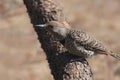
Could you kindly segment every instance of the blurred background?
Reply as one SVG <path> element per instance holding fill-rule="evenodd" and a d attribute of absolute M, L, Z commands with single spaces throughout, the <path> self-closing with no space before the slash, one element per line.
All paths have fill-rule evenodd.
<path fill-rule="evenodd" d="M 37 39 L 37 36 L 31 24 L 24 5 L 22 1 L 23 0 L 0 0 L 0 80 L 53 80 L 52 75 L 51 77 L 49 68 L 44 51 L 41 49 L 40 44 Z M 120 53 L 120 0 L 57 0 L 63 8 L 68 22 L 76 28 L 81 28 L 85 30 L 90 34 L 97 38 L 99 40 L 103 42 L 108 48 L 117 53 Z M 117 60 L 109 56 L 99 55 L 98 55 L 88 59 L 88 60 L 93 72 L 95 80 L 120 80 L 120 62 Z"/>

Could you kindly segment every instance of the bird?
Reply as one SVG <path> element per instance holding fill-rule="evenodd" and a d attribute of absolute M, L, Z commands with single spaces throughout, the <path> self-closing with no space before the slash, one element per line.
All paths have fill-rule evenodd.
<path fill-rule="evenodd" d="M 75 29 L 70 26 L 66 21 L 50 21 L 45 24 L 41 24 L 35 25 L 35 26 L 43 28 L 45 28 L 49 31 L 56 37 L 57 37 L 60 42 L 65 42 L 61 44 L 63 44 L 63 45 L 69 52 L 70 53 L 77 56 L 81 56 L 86 58 L 91 57 L 95 55 L 100 54 L 109 55 L 119 60 L 120 60 L 120 55 L 116 54 L 113 52 L 107 49 L 104 44 L 99 41 L 92 36 L 90 35 L 86 32 L 81 29 Z"/>

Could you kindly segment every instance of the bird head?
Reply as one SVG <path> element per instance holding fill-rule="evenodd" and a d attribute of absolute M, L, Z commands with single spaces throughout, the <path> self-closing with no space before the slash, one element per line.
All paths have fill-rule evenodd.
<path fill-rule="evenodd" d="M 45 28 L 52 32 L 54 32 L 52 33 L 60 36 L 65 37 L 66 37 L 66 35 L 69 29 L 71 28 L 68 23 L 64 21 L 64 22 L 55 21 L 51 21 L 45 24 L 35 25 L 42 28 Z"/>

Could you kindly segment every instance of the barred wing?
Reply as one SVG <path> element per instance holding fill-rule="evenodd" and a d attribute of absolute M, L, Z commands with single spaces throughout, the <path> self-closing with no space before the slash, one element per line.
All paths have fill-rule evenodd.
<path fill-rule="evenodd" d="M 86 50 L 90 50 L 95 52 L 106 53 L 106 49 L 103 44 L 98 41 L 89 35 L 85 32 L 81 30 L 71 30 L 69 35 L 68 36 L 75 41 L 78 46 L 83 46 Z"/>

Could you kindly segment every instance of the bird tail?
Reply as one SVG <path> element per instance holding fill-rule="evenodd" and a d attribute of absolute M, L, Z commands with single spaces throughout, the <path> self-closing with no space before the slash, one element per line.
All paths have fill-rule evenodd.
<path fill-rule="evenodd" d="M 120 60 L 120 55 L 116 54 L 112 52 L 110 52 L 110 55 L 115 58 L 119 60 Z"/>

